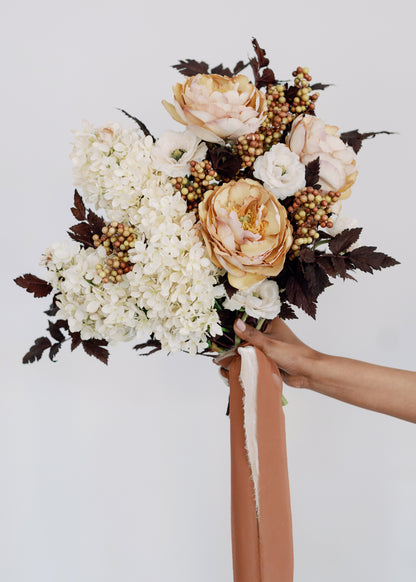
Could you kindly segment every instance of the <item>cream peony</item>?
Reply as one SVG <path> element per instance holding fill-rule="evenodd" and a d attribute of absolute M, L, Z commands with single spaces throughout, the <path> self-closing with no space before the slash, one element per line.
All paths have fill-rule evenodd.
<path fill-rule="evenodd" d="M 281 308 L 281 304 L 278 284 L 274 281 L 264 280 L 247 289 L 238 291 L 230 298 L 227 297 L 223 304 L 225 308 L 233 311 L 243 308 L 248 315 L 257 318 L 272 319 L 278 316 Z"/>
<path fill-rule="evenodd" d="M 286 255 L 292 244 L 292 231 L 285 209 L 271 193 L 258 182 L 250 179 L 227 182 L 217 189 L 206 194 L 205 198 L 199 205 L 199 211 L 202 233 L 212 262 L 219 267 L 223 267 L 228 273 L 228 279 L 231 285 L 238 289 L 247 289 L 256 283 L 279 273 L 283 268 Z"/>
<path fill-rule="evenodd" d="M 162 172 L 171 177 L 183 177 L 191 172 L 189 163 L 193 160 L 200 162 L 205 158 L 207 151 L 207 146 L 203 143 L 190 130 L 185 130 L 184 132 L 166 131 L 162 134 L 159 140 L 155 143 L 151 152 L 153 162 L 155 169 Z"/>
<path fill-rule="evenodd" d="M 351 187 L 354 183 L 357 175 L 355 168 L 355 155 L 353 149 L 344 143 L 337 134 L 339 128 L 327 124 L 322 120 L 310 115 L 300 116 L 294 121 L 291 131 L 286 139 L 287 146 L 299 156 L 301 162 L 305 165 L 319 157 L 320 161 L 320 169 L 319 182 L 324 190 L 341 192 L 341 199 L 349 198 L 351 191 Z"/>
<path fill-rule="evenodd" d="M 301 163 L 297 154 L 293 152 L 284 144 L 278 144 L 273 146 L 270 150 L 263 155 L 258 157 L 254 163 L 254 177 L 262 181 L 265 187 L 273 193 L 277 198 L 282 199 L 292 195 L 305 186 L 305 166 Z"/>
<path fill-rule="evenodd" d="M 174 103 L 170 104 L 163 99 L 162 103 L 171 116 L 178 122 L 188 126 L 195 135 L 208 142 L 221 143 L 226 139 L 235 139 L 239 137 L 256 131 L 266 117 L 267 107 L 265 96 L 243 74 L 231 78 L 213 74 L 198 75 L 188 78 L 184 84 L 177 83 L 173 89 L 174 93 Z"/>

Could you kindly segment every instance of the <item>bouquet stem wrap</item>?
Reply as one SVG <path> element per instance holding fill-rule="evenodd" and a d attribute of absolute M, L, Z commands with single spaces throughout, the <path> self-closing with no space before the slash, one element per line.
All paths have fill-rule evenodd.
<path fill-rule="evenodd" d="M 231 466 L 231 512 L 234 582 L 293 582 L 293 545 L 284 414 L 282 408 L 282 382 L 277 366 L 262 352 L 251 346 L 238 349 L 239 355 L 234 358 L 229 368 L 230 396 Z"/>

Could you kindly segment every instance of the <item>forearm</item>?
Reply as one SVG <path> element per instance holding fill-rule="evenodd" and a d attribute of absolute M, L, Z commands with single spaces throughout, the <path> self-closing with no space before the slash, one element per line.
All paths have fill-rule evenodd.
<path fill-rule="evenodd" d="M 316 358 L 309 375 L 309 389 L 353 405 L 394 416 L 412 422 L 416 422 L 416 372 L 411 372 L 379 366 L 351 359 L 320 354 Z"/>

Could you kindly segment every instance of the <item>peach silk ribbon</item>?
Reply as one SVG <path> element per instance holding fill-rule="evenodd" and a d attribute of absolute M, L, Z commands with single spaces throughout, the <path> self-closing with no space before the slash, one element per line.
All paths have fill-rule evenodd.
<path fill-rule="evenodd" d="M 258 492 L 258 500 L 259 512 L 257 512 L 252 474 L 247 452 L 244 423 L 244 390 L 240 382 L 241 360 L 240 356 L 235 356 L 229 367 L 230 399 L 231 473 L 231 515 L 234 582 L 293 582 L 293 545 L 284 415 L 281 402 L 282 392 L 282 383 L 277 366 L 262 351 L 255 349 L 258 365 L 256 413 L 257 417 L 257 438 L 259 471 Z"/>

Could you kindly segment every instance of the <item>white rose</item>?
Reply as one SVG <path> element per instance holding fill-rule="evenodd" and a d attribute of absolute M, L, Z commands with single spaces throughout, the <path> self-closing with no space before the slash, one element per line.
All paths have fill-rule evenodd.
<path fill-rule="evenodd" d="M 275 195 L 279 199 L 283 199 L 293 194 L 305 186 L 305 166 L 299 161 L 299 156 L 283 144 L 278 144 L 273 146 L 270 150 L 263 155 L 258 157 L 254 163 L 254 177 L 263 181 L 265 187 Z"/>
<path fill-rule="evenodd" d="M 279 291 L 279 287 L 275 281 L 264 280 L 247 289 L 238 291 L 230 298 L 227 297 L 224 303 L 224 308 L 234 311 L 243 308 L 248 315 L 257 318 L 272 319 L 278 316 L 281 306 Z"/>
<path fill-rule="evenodd" d="M 171 177 L 183 177 L 191 172 L 189 162 L 193 160 L 200 162 L 205 158 L 207 150 L 207 146 L 203 143 L 188 129 L 183 132 L 165 131 L 154 145 L 152 149 L 152 158 L 155 169 L 162 172 Z"/>

